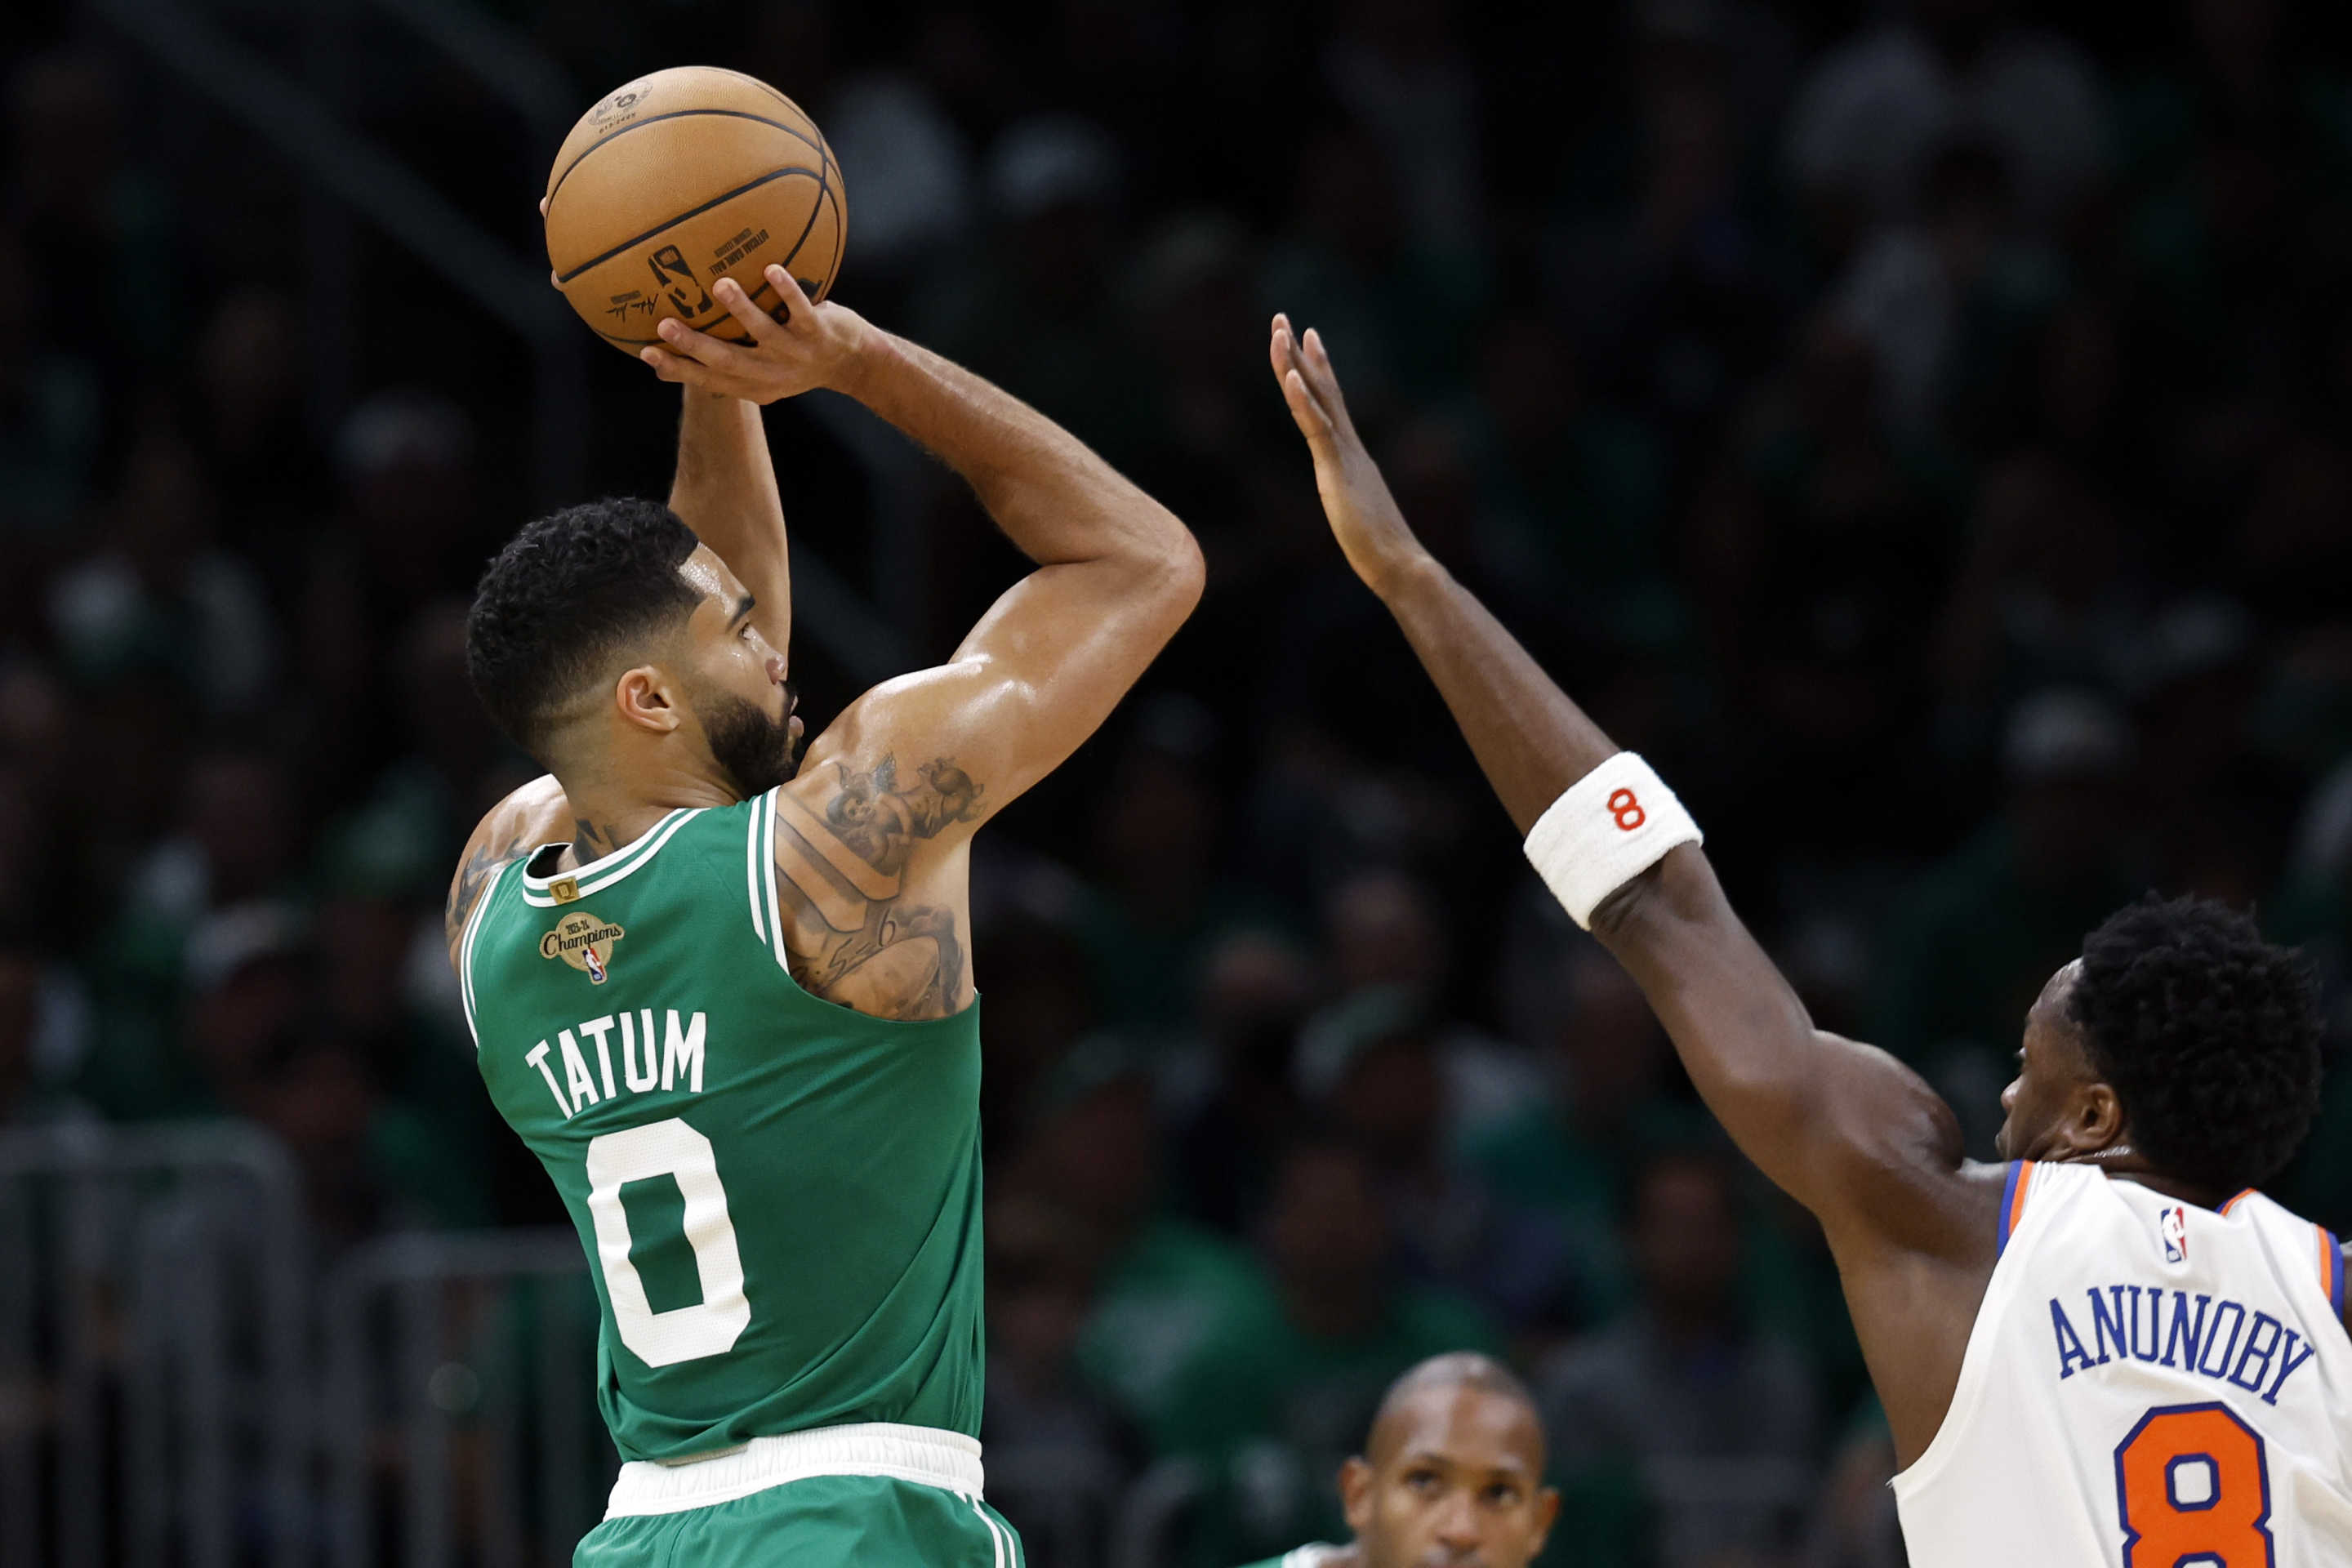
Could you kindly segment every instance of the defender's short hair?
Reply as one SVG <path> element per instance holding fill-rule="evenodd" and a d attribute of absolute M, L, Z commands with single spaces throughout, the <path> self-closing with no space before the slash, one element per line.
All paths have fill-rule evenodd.
<path fill-rule="evenodd" d="M 695 534 L 666 505 L 636 499 L 606 499 L 566 509 L 527 524 L 489 563 L 479 581 L 467 620 L 467 655 L 469 680 L 495 721 L 518 744 L 546 766 L 551 720 L 562 706 L 693 612 L 700 598 L 677 571 L 698 543 Z"/>
<path fill-rule="evenodd" d="M 2322 1024 L 2315 977 L 2300 952 L 2265 942 L 2252 918 L 2216 901 L 2193 898 L 2165 900 L 2151 895 L 2118 911 L 2088 935 L 2068 1006 L 2095 1070 L 2115 1089 L 2139 1151 L 2167 1174 L 2224 1193 L 2259 1185 L 2284 1169 L 2303 1142 L 2319 1108 Z"/>

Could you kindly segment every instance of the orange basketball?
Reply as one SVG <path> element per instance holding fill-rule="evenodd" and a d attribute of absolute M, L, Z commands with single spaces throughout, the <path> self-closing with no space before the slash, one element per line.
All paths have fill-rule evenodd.
<path fill-rule="evenodd" d="M 732 276 L 761 308 L 774 311 L 780 301 L 761 273 L 771 262 L 783 265 L 813 301 L 824 299 L 837 273 L 845 239 L 845 210 L 840 170 L 816 125 L 792 100 L 751 77 L 718 68 L 681 66 L 632 80 L 600 100 L 574 126 L 556 156 L 547 186 L 546 242 L 559 285 L 574 310 L 606 341 L 629 354 L 660 341 L 655 328 L 664 317 L 679 317 L 697 329 L 740 343 L 749 337 L 709 290 L 719 277 Z"/>

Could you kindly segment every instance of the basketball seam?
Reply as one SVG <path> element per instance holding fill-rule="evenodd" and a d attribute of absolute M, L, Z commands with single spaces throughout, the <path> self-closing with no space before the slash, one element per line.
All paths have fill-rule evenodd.
<path fill-rule="evenodd" d="M 700 116 L 741 118 L 775 128 L 801 141 L 820 153 L 822 162 L 831 163 L 830 150 L 821 141 L 788 124 L 743 110 L 711 109 L 688 109 L 651 116 L 623 127 L 600 139 L 583 150 L 557 174 L 547 194 L 550 205 L 564 181 L 593 153 L 637 129 L 673 119 Z"/>
<path fill-rule="evenodd" d="M 821 202 L 825 179 L 823 172 L 799 165 L 776 170 L 689 209 L 667 217 L 663 223 L 625 240 L 568 272 L 558 274 L 558 284 L 566 284 L 639 245 L 688 220 L 779 178 L 795 174 L 814 177 L 820 182 L 819 198 Z M 806 228 L 801 239 L 806 239 Z"/>
<path fill-rule="evenodd" d="M 810 210 L 802 233 L 796 239 L 794 245 L 780 263 L 789 274 L 793 263 L 813 230 L 815 218 L 822 211 L 829 193 L 829 160 L 822 159 L 828 166 L 819 172 L 819 188 L 816 200 L 811 204 Z"/>

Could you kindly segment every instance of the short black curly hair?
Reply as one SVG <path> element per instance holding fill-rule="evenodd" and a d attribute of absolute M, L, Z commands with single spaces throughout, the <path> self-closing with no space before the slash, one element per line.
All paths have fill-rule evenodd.
<path fill-rule="evenodd" d="M 615 668 L 616 658 L 635 658 L 646 640 L 689 616 L 700 598 L 677 570 L 697 545 L 696 536 L 674 512 L 658 502 L 624 497 L 576 505 L 528 523 L 490 563 L 478 582 L 467 623 L 467 655 L 469 680 L 498 726 L 544 766 L 549 766 L 550 721 L 561 707 Z"/>
<path fill-rule="evenodd" d="M 2322 1023 L 2315 973 L 2297 951 L 2265 942 L 2252 918 L 2216 901 L 2194 898 L 2163 900 L 2151 894 L 2118 911 L 2087 935 L 2067 1008 L 2084 1040 L 2092 1067 L 2117 1093 L 2135 1143 L 2164 1173 L 2221 1192 L 2234 1192 L 2267 1182 L 2287 1164 L 2306 1135 L 2319 1105 Z"/>

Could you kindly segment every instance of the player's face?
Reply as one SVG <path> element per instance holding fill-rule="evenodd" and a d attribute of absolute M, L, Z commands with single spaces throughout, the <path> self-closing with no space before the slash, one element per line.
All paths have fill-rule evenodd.
<path fill-rule="evenodd" d="M 1340 1478 L 1347 1515 L 1368 1568 L 1522 1568 L 1539 1552 L 1559 1505 L 1558 1494 L 1541 1485 L 1544 1441 L 1535 1415 L 1522 1403 L 1501 1394 L 1467 1386 L 1438 1386 L 1423 1390 L 1392 1411 L 1374 1433 L 1370 1458 L 1349 1460 Z"/>
<path fill-rule="evenodd" d="M 2074 1092 L 2087 1079 L 2088 1069 L 2077 1032 L 2067 1017 L 2067 999 L 2079 969 L 2079 960 L 2066 964 L 2051 978 L 2028 1013 L 2019 1058 L 2020 1072 L 2000 1096 L 2006 1117 L 1995 1145 L 2002 1159 L 2046 1157 L 2050 1142 L 2066 1117 Z"/>
<path fill-rule="evenodd" d="M 699 545 L 680 567 L 681 574 L 701 593 L 702 601 L 688 620 L 686 694 L 716 762 L 741 799 L 758 795 L 792 777 L 803 723 L 792 711 L 797 700 L 787 679 L 785 658 L 768 643 L 751 620 L 753 599 L 717 554 Z"/>

